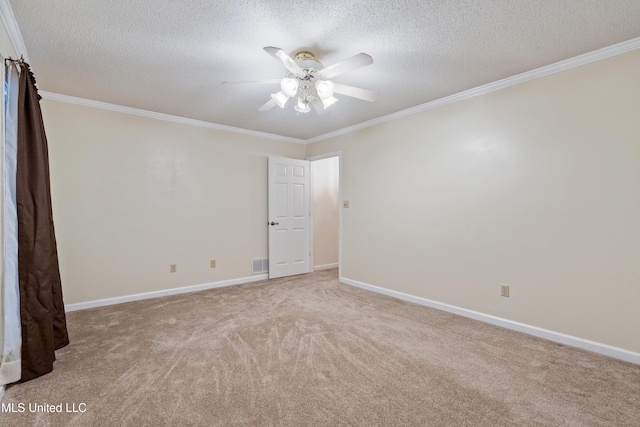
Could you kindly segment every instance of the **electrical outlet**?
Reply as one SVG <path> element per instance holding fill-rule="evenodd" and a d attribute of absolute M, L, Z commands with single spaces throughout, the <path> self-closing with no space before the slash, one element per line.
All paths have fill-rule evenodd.
<path fill-rule="evenodd" d="M 349 208 L 349 202 L 350 201 L 346 200 L 344 201 L 343 202 L 343 207 L 345 208 Z"/>
<path fill-rule="evenodd" d="M 216 260 L 211 260 L 210 263 L 210 268 L 216 268 Z"/>
<path fill-rule="evenodd" d="M 171 273 L 175 273 L 177 270 L 177 264 L 170 264 L 170 271 Z"/>
<path fill-rule="evenodd" d="M 509 297 L 509 285 L 501 285 L 501 296 L 504 297 Z"/>

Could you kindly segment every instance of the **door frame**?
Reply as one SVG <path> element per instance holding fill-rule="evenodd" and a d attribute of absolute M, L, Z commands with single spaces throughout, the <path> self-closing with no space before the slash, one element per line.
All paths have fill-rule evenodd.
<path fill-rule="evenodd" d="M 333 157 L 338 157 L 338 184 L 339 190 L 338 213 L 338 276 L 342 278 L 342 222 L 343 200 L 343 192 L 342 183 L 343 179 L 342 160 L 342 151 L 334 151 L 326 153 L 307 157 L 305 159 L 311 162 Z M 311 272 L 315 271 L 314 252 L 314 218 L 313 187 L 313 183 L 314 177 L 312 171 L 310 174 L 310 196 L 311 200 L 310 207 L 310 250 L 311 254 L 310 259 L 310 266 Z"/>

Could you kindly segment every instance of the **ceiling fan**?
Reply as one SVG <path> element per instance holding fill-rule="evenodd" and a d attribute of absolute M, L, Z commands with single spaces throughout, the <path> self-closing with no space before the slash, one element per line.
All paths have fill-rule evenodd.
<path fill-rule="evenodd" d="M 329 79 L 347 72 L 373 63 L 372 57 L 364 53 L 360 53 L 325 68 L 309 51 L 300 51 L 292 58 L 281 49 L 269 46 L 263 48 L 266 52 L 282 62 L 287 71 L 286 77 L 279 79 L 272 79 L 252 81 L 223 82 L 223 84 L 280 84 L 280 91 L 271 94 L 271 99 L 259 108 L 259 111 L 266 111 L 276 106 L 284 108 L 290 98 L 298 99 L 294 108 L 299 113 L 306 113 L 310 111 L 312 105 L 318 114 L 322 114 L 325 110 L 339 100 L 333 94 L 339 94 L 371 102 L 377 100 L 379 93 L 369 90 L 335 83 Z"/>

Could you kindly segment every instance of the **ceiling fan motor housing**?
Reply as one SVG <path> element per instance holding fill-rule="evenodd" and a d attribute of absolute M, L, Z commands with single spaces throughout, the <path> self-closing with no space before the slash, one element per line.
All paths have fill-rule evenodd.
<path fill-rule="evenodd" d="M 306 51 L 301 51 L 295 54 L 295 62 L 303 69 L 312 69 L 319 70 L 323 68 L 323 65 L 318 61 L 314 57 L 313 53 Z"/>

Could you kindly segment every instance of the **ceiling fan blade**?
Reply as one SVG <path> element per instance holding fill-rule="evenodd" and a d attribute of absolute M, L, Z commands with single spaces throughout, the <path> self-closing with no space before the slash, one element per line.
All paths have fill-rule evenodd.
<path fill-rule="evenodd" d="M 265 51 L 281 61 L 283 63 L 287 70 L 294 74 L 297 77 L 303 78 L 306 74 L 298 64 L 288 55 L 281 49 L 276 47 L 272 47 L 264 47 Z"/>
<path fill-rule="evenodd" d="M 280 83 L 282 79 L 264 79 L 266 80 L 248 81 L 225 81 L 221 83 L 224 84 L 231 84 L 229 85 L 238 84 L 273 84 Z"/>
<path fill-rule="evenodd" d="M 364 53 L 360 53 L 330 66 L 324 68 L 316 74 L 316 78 L 323 79 L 328 79 L 340 75 L 344 73 L 373 63 L 372 57 Z"/>
<path fill-rule="evenodd" d="M 271 99 L 264 104 L 257 110 L 261 111 L 267 111 L 271 109 L 276 106 L 276 102 L 272 99 Z"/>
<path fill-rule="evenodd" d="M 335 93 L 344 95 L 352 97 L 371 102 L 373 102 L 377 100 L 379 96 L 379 93 L 374 91 L 369 90 L 346 85 L 338 84 L 336 82 L 334 90 Z"/>

